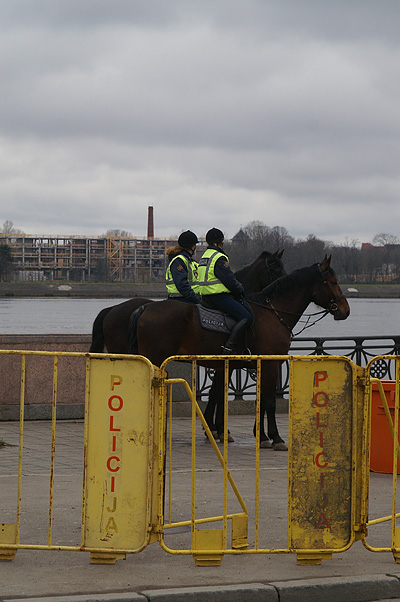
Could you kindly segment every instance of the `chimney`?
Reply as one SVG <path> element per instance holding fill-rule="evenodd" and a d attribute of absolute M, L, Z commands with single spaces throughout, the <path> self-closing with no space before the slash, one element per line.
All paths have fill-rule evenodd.
<path fill-rule="evenodd" d="M 153 207 L 149 205 L 148 210 L 148 218 L 147 237 L 149 239 L 153 239 L 154 237 L 154 224 L 153 211 Z"/>

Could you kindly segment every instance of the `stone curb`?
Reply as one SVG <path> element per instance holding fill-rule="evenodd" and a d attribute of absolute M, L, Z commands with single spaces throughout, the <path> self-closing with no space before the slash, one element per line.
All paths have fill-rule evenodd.
<path fill-rule="evenodd" d="M 142 592 L 149 602 L 252 602 L 279 602 L 278 593 L 274 586 L 257 583 L 241 585 L 243 584 L 227 586 L 206 586 L 174 589 L 146 590 Z"/>
<path fill-rule="evenodd" d="M 400 597 L 400 582 L 398 577 L 394 575 L 374 575 L 362 577 L 347 577 L 319 578 L 296 581 L 275 582 L 271 583 L 279 593 L 279 602 L 298 602 L 301 600 L 307 600 L 307 602 L 365 602 L 382 600 L 386 598 Z"/>
<path fill-rule="evenodd" d="M 27 598 L 0 598 L 0 602 L 147 602 L 147 599 L 143 595 L 132 592 L 130 593 L 119 593 L 97 594 L 84 594 L 60 596 L 51 596 Z"/>
<path fill-rule="evenodd" d="M 373 575 L 368 577 L 324 578 L 273 582 L 268 584 L 256 583 L 225 586 L 208 586 L 151 590 L 144 590 L 139 593 L 110 593 L 104 594 L 55 596 L 26 598 L 0 598 L 0 602 L 155 602 L 302 602 L 306 600 L 310 602 L 368 602 L 400 597 L 400 575 Z"/>

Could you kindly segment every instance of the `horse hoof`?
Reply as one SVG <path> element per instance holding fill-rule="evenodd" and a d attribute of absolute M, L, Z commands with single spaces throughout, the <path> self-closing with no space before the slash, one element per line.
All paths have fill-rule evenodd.
<path fill-rule="evenodd" d="M 217 431 L 212 429 L 211 427 L 210 429 L 211 433 L 215 439 L 218 438 L 218 433 Z M 204 434 L 207 439 L 208 437 L 207 432 L 204 429 Z"/>
<path fill-rule="evenodd" d="M 265 449 L 271 448 L 272 446 L 271 441 L 267 440 L 260 442 L 260 448 Z"/>
<path fill-rule="evenodd" d="M 234 439 L 232 435 L 228 431 L 228 435 L 227 439 L 228 443 L 234 442 Z M 221 433 L 219 436 L 219 439 L 223 444 L 224 440 L 224 433 Z"/>
<path fill-rule="evenodd" d="M 273 445 L 272 446 L 275 451 L 288 451 L 288 449 L 287 445 L 283 442 L 276 442 L 278 443 L 273 443 Z"/>

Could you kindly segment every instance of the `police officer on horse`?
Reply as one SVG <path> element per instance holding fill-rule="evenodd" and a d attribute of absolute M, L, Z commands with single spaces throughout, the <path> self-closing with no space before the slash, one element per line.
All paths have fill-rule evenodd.
<path fill-rule="evenodd" d="M 169 260 L 169 264 L 166 273 L 166 282 L 168 298 L 176 299 L 190 303 L 199 303 L 198 290 L 198 265 L 193 257 L 198 241 L 196 234 L 188 230 L 179 235 L 178 246 L 166 250 Z"/>
<path fill-rule="evenodd" d="M 200 260 L 198 269 L 199 277 L 199 292 L 207 303 L 219 310 L 230 315 L 237 321 L 226 343 L 222 348 L 223 352 L 227 354 L 234 354 L 238 346 L 243 347 L 243 341 L 246 328 L 252 324 L 253 318 L 252 314 L 241 302 L 244 297 L 244 287 L 236 278 L 229 265 L 229 258 L 223 250 L 224 235 L 222 231 L 216 228 L 212 228 L 206 233 L 207 248 Z"/>

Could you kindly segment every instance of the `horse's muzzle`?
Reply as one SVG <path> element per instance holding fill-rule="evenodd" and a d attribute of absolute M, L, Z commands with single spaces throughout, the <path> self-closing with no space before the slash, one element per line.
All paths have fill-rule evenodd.
<path fill-rule="evenodd" d="M 344 320 L 348 318 L 350 314 L 350 308 L 348 304 L 346 303 L 347 307 L 340 307 L 335 303 L 333 303 L 330 309 L 330 313 L 334 316 L 334 320 Z"/>

